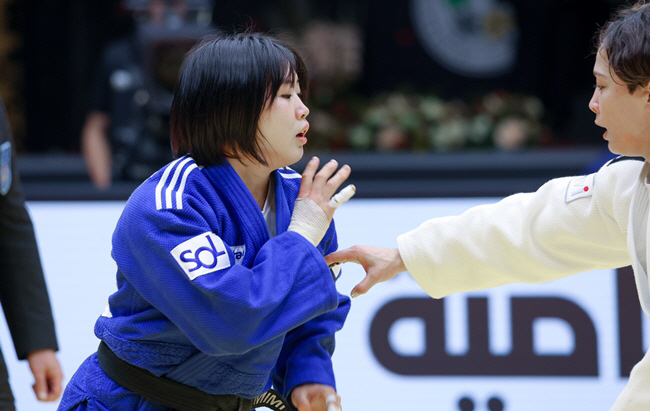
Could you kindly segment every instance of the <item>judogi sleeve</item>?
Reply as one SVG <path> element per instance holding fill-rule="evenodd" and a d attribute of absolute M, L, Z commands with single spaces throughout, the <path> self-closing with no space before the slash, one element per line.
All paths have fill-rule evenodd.
<path fill-rule="evenodd" d="M 296 232 L 284 232 L 265 242 L 256 254 L 252 267 L 236 264 L 233 252 L 217 233 L 211 232 L 199 210 L 206 201 L 197 197 L 195 209 L 192 201 L 179 210 L 164 214 L 164 220 L 154 222 L 141 220 L 142 207 L 126 208 L 118 225 L 113 237 L 113 256 L 123 274 L 143 298 L 175 324 L 201 352 L 211 355 L 239 355 L 272 341 L 281 344 L 285 334 L 299 325 L 336 308 L 340 302 L 327 265 L 320 251 Z M 192 255 L 211 261 L 209 267 L 202 266 Z"/>
<path fill-rule="evenodd" d="M 587 176 L 558 178 L 547 182 L 537 192 L 515 194 L 493 204 L 477 206 L 458 216 L 437 218 L 427 221 L 417 228 L 398 237 L 398 248 L 408 272 L 430 296 L 437 298 L 456 292 L 483 289 L 513 282 L 534 283 L 543 282 L 590 270 L 620 267 L 631 263 L 627 250 L 628 220 L 631 200 L 643 163 L 631 160 L 617 162 L 603 167 L 596 173 Z"/>
<path fill-rule="evenodd" d="M 18 358 L 25 359 L 29 351 L 47 348 L 58 349 L 50 303 L 32 223 L 24 202 L 24 198 L 14 156 L 15 150 L 4 107 L 0 102 L 0 145 L 1 149 L 0 214 L 0 259 L 2 267 L 0 278 L 0 299 Z"/>
<path fill-rule="evenodd" d="M 276 366 L 273 373 L 273 385 L 282 393 L 285 398 L 290 399 L 290 392 L 299 385 L 314 383 L 332 386 L 336 388 L 331 356 L 334 352 L 335 344 L 334 334 L 342 328 L 350 308 L 350 298 L 338 293 L 339 303 L 337 309 L 319 316 L 300 326 L 288 333 Z M 333 221 L 321 245 L 326 255 L 338 249 L 335 230 Z M 327 238 L 332 239 L 330 243 Z"/>

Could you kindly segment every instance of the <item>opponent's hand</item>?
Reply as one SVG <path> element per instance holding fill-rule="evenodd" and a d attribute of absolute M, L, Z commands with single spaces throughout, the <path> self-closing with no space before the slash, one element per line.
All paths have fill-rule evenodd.
<path fill-rule="evenodd" d="M 300 411 L 331 411 L 332 409 L 341 410 L 341 398 L 337 395 L 335 391 L 331 386 L 319 384 L 306 384 L 297 387 L 292 391 L 291 400 L 294 406 Z"/>
<path fill-rule="evenodd" d="M 355 246 L 342 250 L 336 251 L 325 256 L 325 260 L 328 265 L 336 263 L 353 262 L 362 265 L 366 273 L 365 278 L 353 288 L 350 295 L 354 298 L 361 294 L 365 294 L 371 287 L 378 283 L 394 278 L 397 274 L 407 270 L 397 249 L 373 247 L 369 246 L 355 245 Z"/>
<path fill-rule="evenodd" d="M 288 230 L 299 233 L 315 246 L 320 242 L 328 228 L 336 208 L 349 199 L 355 192 L 354 186 L 350 185 L 345 188 L 338 194 L 332 198 L 337 189 L 349 176 L 351 171 L 349 166 L 345 165 L 336 171 L 338 164 L 335 160 L 331 160 L 316 173 L 320 160 L 314 156 L 308 163 L 302 175 L 301 187 L 294 208 L 291 221 Z"/>
<path fill-rule="evenodd" d="M 63 375 L 58 361 L 55 354 L 54 350 L 50 349 L 43 349 L 29 352 L 27 358 L 30 369 L 34 377 L 33 389 L 39 401 L 49 402 L 57 400 L 60 396 L 62 391 L 62 385 Z"/>

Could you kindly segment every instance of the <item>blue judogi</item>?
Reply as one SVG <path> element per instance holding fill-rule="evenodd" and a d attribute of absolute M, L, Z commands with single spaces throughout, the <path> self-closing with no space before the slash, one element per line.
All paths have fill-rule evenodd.
<path fill-rule="evenodd" d="M 271 239 L 263 215 L 247 188 L 229 164 L 202 168 L 196 165 L 189 155 L 176 160 L 156 173 L 135 190 L 127 203 L 114 232 L 112 255 L 117 264 L 117 291 L 110 296 L 108 309 L 96 322 L 95 333 L 121 359 L 153 373 L 212 394 L 234 394 L 247 398 L 258 396 L 272 385 L 286 397 L 297 385 L 311 382 L 336 386 L 330 357 L 334 349 L 334 333 L 343 326 L 351 301 L 336 291 L 334 280 L 322 256 L 338 248 L 333 222 L 318 247 L 314 247 L 300 235 L 287 230 L 300 185 L 300 175 L 289 169 L 275 170 L 271 176 L 275 188 L 276 236 Z M 165 410 L 118 386 L 101 371 L 95 353 L 85 361 L 67 386 L 59 410 L 74 409 L 77 404 L 94 404 L 99 409 Z"/>

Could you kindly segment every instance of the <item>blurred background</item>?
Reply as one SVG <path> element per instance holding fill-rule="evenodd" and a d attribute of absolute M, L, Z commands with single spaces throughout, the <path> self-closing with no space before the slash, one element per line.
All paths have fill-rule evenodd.
<path fill-rule="evenodd" d="M 278 35 L 296 47 L 307 63 L 311 82 L 307 159 L 313 154 L 350 164 L 357 195 L 336 213 L 340 248 L 362 243 L 394 248 L 396 236 L 429 218 L 459 214 L 471 206 L 494 202 L 514 192 L 532 191 L 552 177 L 590 173 L 612 157 L 587 105 L 593 91 L 594 34 L 623 0 L 0 0 L 0 94 L 8 111 L 19 154 L 18 166 L 36 231 L 51 298 L 61 349 L 59 355 L 67 382 L 81 362 L 98 347 L 92 326 L 115 288 L 115 265 L 110 256 L 112 231 L 128 196 L 142 180 L 170 160 L 168 113 L 179 65 L 185 52 L 206 33 L 248 29 Z M 459 411 L 607 410 L 625 384 L 631 368 L 650 344 L 650 325 L 641 312 L 629 268 L 586 273 L 538 286 L 517 284 L 435 300 L 428 298 L 408 275 L 402 275 L 355 300 L 345 328 L 339 333 L 334 361 L 340 392 L 347 410 L 429 409 Z M 13 358 L 6 327 L 0 327 L 0 336 L 19 409 L 53 411 L 57 404 L 35 404 L 28 368 Z M 363 276 L 361 267 L 347 265 L 336 287 L 346 295 Z M 547 307 L 570 308 L 550 315 Z M 527 352 L 524 360 L 509 354 Z M 293 167 L 301 172 L 304 159 Z M 437 365 L 452 364 L 446 372 Z"/>
<path fill-rule="evenodd" d="M 38 183 L 55 180 L 74 183 L 70 195 L 79 198 L 123 198 L 138 183 L 170 159 L 166 116 L 181 57 L 196 39 L 209 32 L 249 29 L 278 35 L 297 47 L 307 62 L 311 78 L 309 151 L 340 157 L 356 165 L 358 179 L 417 177 L 440 181 L 446 176 L 539 177 L 520 186 L 531 190 L 545 177 L 578 172 L 600 164 L 610 154 L 587 106 L 592 91 L 593 35 L 623 0 L 278 0 L 274 1 L 164 0 L 49 0 L 0 0 L 0 94 L 5 102 L 20 155 L 28 199 L 50 199 L 54 194 Z M 423 191 L 370 189 L 365 195 L 419 196 L 465 194 L 436 187 L 434 182 Z M 518 186 L 488 194 L 504 194 Z M 110 156 L 110 171 L 102 162 Z M 89 171 L 95 184 L 88 187 Z"/>

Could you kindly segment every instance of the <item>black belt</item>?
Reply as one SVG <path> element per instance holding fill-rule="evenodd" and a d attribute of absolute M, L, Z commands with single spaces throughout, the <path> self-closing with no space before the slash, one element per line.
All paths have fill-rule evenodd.
<path fill-rule="evenodd" d="M 272 389 L 253 399 L 247 399 L 233 394 L 219 395 L 210 394 L 196 388 L 173 381 L 163 377 L 158 377 L 148 371 L 133 365 L 117 357 L 105 343 L 101 342 L 97 352 L 99 364 L 104 372 L 114 381 L 125 388 L 153 402 L 181 411 L 250 411 L 255 407 L 267 407 L 276 411 L 289 411 L 290 407 L 282 396 L 276 391 Z"/>

